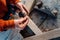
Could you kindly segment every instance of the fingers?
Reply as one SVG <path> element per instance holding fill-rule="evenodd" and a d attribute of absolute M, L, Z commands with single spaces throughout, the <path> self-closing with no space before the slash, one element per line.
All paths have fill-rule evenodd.
<path fill-rule="evenodd" d="M 24 5 L 21 3 L 17 3 L 17 5 L 16 5 L 21 11 L 22 12 L 26 14 L 30 13 L 29 12 L 25 6 L 26 5 Z"/>
<path fill-rule="evenodd" d="M 29 20 L 26 20 L 26 21 L 23 25 L 24 28 L 28 23 Z"/>
<path fill-rule="evenodd" d="M 22 6 L 27 13 L 29 13 L 29 12 L 25 5 L 22 5 Z"/>
<path fill-rule="evenodd" d="M 24 29 L 28 23 L 28 21 L 27 19 L 25 23 L 18 24 L 20 28 Z"/>
<path fill-rule="evenodd" d="M 28 20 L 25 21 L 27 22 L 20 24 L 18 24 L 19 28 L 21 28 L 23 30 L 26 26 L 28 24 Z"/>
<path fill-rule="evenodd" d="M 28 19 L 27 15 L 26 17 L 22 18 L 21 18 L 19 22 L 22 23 Z"/>
<path fill-rule="evenodd" d="M 28 13 L 27 9 L 25 8 L 23 4 L 21 4 L 20 7 L 21 11 L 26 14 Z"/>
<path fill-rule="evenodd" d="M 20 2 L 16 4 L 17 7 L 22 11 L 23 11 L 22 2 L 21 4 Z"/>
<path fill-rule="evenodd" d="M 21 29 L 24 29 L 28 23 L 29 22 L 28 18 L 24 23 L 18 24 Z"/>

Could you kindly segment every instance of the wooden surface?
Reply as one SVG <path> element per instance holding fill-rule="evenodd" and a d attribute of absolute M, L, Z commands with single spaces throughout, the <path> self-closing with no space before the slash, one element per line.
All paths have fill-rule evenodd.
<path fill-rule="evenodd" d="M 48 40 L 53 38 L 60 37 L 60 28 L 58 29 L 57 29 L 44 33 L 38 36 L 34 36 L 23 39 L 25 40 Z"/>
<path fill-rule="evenodd" d="M 29 18 L 29 22 L 28 25 L 30 28 L 35 34 L 35 35 L 39 35 L 43 33 L 42 32 L 33 21 Z"/>
<path fill-rule="evenodd" d="M 60 13 L 58 13 L 58 15 L 57 15 L 57 19 L 51 19 L 51 18 L 47 18 L 41 26 L 38 27 L 41 29 L 42 26 L 44 30 L 43 31 L 45 31 L 45 32 L 43 32 L 43 33 L 37 36 L 31 36 L 31 37 L 27 37 L 27 38 L 25 38 L 24 40 L 49 40 L 49 39 L 56 38 L 56 37 L 60 37 Z M 35 20 L 36 23 L 36 20 L 35 19 L 39 19 L 34 16 L 35 17 L 35 19 L 33 19 L 33 22 Z M 39 22 L 38 23 L 41 22 L 38 20 Z M 48 2 L 49 3 L 49 2 Z M 46 29 L 46 30 L 45 29 Z M 48 30 L 48 31 L 47 31 Z"/>
<path fill-rule="evenodd" d="M 35 4 L 35 0 L 22 0 L 22 3 L 25 4 L 26 7 L 30 12 L 31 10 L 32 9 L 34 4 Z"/>

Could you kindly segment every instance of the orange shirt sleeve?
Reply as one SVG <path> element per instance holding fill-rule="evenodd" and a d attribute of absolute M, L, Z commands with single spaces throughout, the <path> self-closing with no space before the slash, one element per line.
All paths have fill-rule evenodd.
<path fill-rule="evenodd" d="M 21 1 L 22 0 L 8 0 L 10 3 L 15 4 Z"/>
<path fill-rule="evenodd" d="M 4 20 L 0 19 L 0 31 L 2 31 L 6 29 L 7 28 L 14 28 L 14 20 Z"/>

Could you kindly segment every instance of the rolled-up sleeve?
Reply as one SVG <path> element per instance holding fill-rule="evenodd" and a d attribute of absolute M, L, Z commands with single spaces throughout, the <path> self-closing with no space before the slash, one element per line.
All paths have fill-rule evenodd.
<path fill-rule="evenodd" d="M 14 28 L 15 24 L 14 25 L 14 20 L 4 20 L 0 19 L 0 31 L 2 31 L 8 28 Z"/>

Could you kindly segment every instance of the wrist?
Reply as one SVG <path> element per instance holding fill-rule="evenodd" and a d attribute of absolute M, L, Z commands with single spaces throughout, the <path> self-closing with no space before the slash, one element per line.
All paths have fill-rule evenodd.
<path fill-rule="evenodd" d="M 19 22 L 18 24 L 19 20 L 17 19 L 15 20 L 14 21 L 15 25 L 15 29 L 23 30 L 18 26 Z"/>

